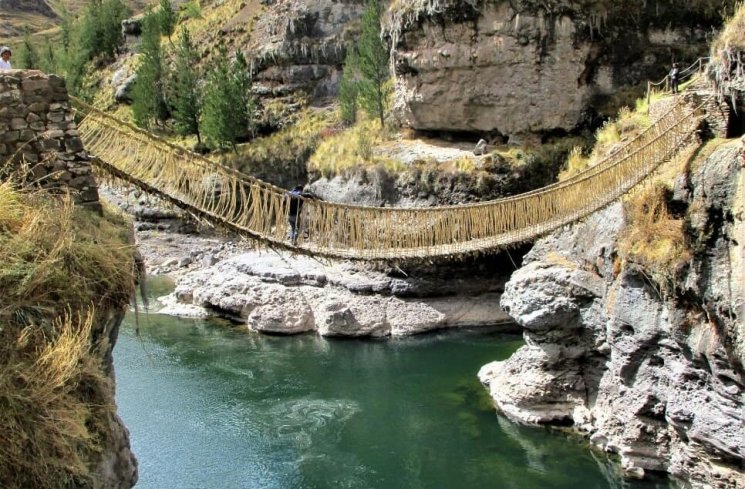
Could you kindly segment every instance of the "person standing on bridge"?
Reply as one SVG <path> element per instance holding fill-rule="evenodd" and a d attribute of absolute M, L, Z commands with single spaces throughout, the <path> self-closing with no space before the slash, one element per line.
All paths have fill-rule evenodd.
<path fill-rule="evenodd" d="M 12 53 L 10 48 L 6 46 L 0 47 L 0 70 L 8 70 L 13 69 L 11 65 L 10 60 Z"/>
<path fill-rule="evenodd" d="M 677 63 L 673 63 L 672 68 L 669 74 L 672 93 L 675 94 L 679 93 L 679 79 L 680 75 L 679 68 Z"/>
<path fill-rule="evenodd" d="M 290 192 L 290 201 L 288 217 L 288 222 L 290 226 L 290 234 L 289 238 L 293 245 L 295 245 L 297 240 L 299 219 L 303 203 L 302 196 L 303 186 L 295 186 Z"/>

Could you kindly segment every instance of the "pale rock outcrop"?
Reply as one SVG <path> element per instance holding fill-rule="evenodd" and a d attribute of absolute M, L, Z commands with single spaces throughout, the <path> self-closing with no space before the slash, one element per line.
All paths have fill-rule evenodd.
<path fill-rule="evenodd" d="M 567 131 L 595 124 L 594 115 L 604 99 L 624 86 L 632 86 L 664 75 L 672 53 L 674 58 L 694 60 L 707 51 L 706 29 L 721 24 L 721 19 L 708 18 L 696 10 L 696 5 L 669 5 L 626 2 L 606 2 L 592 8 L 563 0 L 548 2 L 493 0 L 480 1 L 452 0 L 429 2 L 404 0 L 393 3 L 385 21 L 385 31 L 393 41 L 391 65 L 395 74 L 394 114 L 404 125 L 419 130 L 472 132 L 507 137 L 512 141 L 537 139 L 531 136 L 558 130 Z"/>
<path fill-rule="evenodd" d="M 721 147 L 680 182 L 676 194 L 685 200 L 694 254 L 683 280 L 673 297 L 664 297 L 639 268 L 618 266 L 615 243 L 624 226 L 623 207 L 618 203 L 538 242 L 506 285 L 502 307 L 523 326 L 526 344 L 507 360 L 486 365 L 478 372 L 499 409 L 515 421 L 530 423 L 570 423 L 590 436 L 591 443 L 619 455 L 627 475 L 641 477 L 648 471 L 665 471 L 697 487 L 745 487 L 745 380 L 743 376 L 743 314 L 745 310 L 744 256 L 745 176 L 741 163 L 743 143 L 728 143 Z"/>
<path fill-rule="evenodd" d="M 511 328 L 509 317 L 498 307 L 502 280 L 498 278 L 470 284 L 462 277 L 407 279 L 389 277 L 384 273 L 357 267 L 349 263 L 323 263 L 306 257 L 270 252 L 249 252 L 222 261 L 207 268 L 187 273 L 179 278 L 174 293 L 164 299 L 161 313 L 185 316 L 215 314 L 226 316 L 246 324 L 252 330 L 268 333 L 294 334 L 313 330 L 324 336 L 368 336 L 373 337 L 410 335 L 443 328 L 473 327 L 502 325 L 506 330 Z"/>

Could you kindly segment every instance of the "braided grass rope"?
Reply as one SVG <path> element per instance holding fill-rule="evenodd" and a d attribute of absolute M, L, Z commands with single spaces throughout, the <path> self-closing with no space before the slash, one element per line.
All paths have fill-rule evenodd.
<path fill-rule="evenodd" d="M 287 239 L 291 197 L 287 191 L 220 165 L 200 155 L 193 153 L 74 99 L 73 104 L 85 117 L 78 127 L 86 150 L 95 156 L 94 164 L 105 172 L 164 198 L 190 212 L 264 243 L 306 254 L 365 260 L 403 260 L 456 256 L 497 249 L 534 239 L 583 217 L 613 202 L 674 155 L 696 130 L 702 117 L 699 111 L 680 101 L 640 135 L 598 164 L 564 181 L 527 193 L 491 201 L 465 205 L 416 208 L 383 208 L 349 205 L 306 199 L 303 204 L 300 219 L 301 234 L 295 245 Z"/>

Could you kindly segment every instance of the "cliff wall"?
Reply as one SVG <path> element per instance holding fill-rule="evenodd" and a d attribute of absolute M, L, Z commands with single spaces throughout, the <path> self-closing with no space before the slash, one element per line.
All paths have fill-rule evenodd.
<path fill-rule="evenodd" d="M 679 175 L 667 204 L 681 215 L 669 221 L 668 229 L 685 229 L 686 247 L 677 253 L 670 272 L 675 279 L 667 282 L 655 273 L 650 263 L 630 258 L 621 251 L 621 245 L 630 232 L 629 205 L 616 204 L 582 222 L 558 232 L 538 242 L 506 286 L 501 304 L 523 326 L 526 345 L 505 361 L 485 365 L 479 374 L 499 409 L 516 421 L 528 423 L 570 423 L 590 436 L 591 443 L 605 450 L 620 454 L 622 466 L 629 476 L 643 477 L 647 471 L 665 471 L 697 487 L 745 487 L 745 440 L 743 364 L 745 360 L 745 287 L 742 280 L 745 275 L 745 171 L 743 167 L 744 142 L 731 141 L 718 147 L 708 158 Z M 661 260 L 669 243 L 658 241 L 651 255 Z"/>
<path fill-rule="evenodd" d="M 518 140 L 536 136 L 574 131 L 596 123 L 597 112 L 614 111 L 622 104 L 630 104 L 646 89 L 646 80 L 662 78 L 673 61 L 692 61 L 708 52 L 707 36 L 722 23 L 717 8 L 726 8 L 732 2 L 720 2 L 716 9 L 706 1 L 689 2 L 684 5 L 671 1 L 649 2 L 558 1 L 550 2 L 491 0 L 448 0 L 437 2 L 403 0 L 392 4 L 385 28 L 393 43 L 392 63 L 395 73 L 394 113 L 404 125 L 418 130 L 474 132 Z"/>
<path fill-rule="evenodd" d="M 62 79 L 35 71 L 0 71 L 0 157 L 4 161 L 0 183 L 0 297 L 4 297 L 0 313 L 0 431 L 0 488 L 15 489 L 35 487 L 53 488 L 128 489 L 137 481 L 136 461 L 130 449 L 127 430 L 116 413 L 112 350 L 134 287 L 134 248 L 130 245 L 131 223 L 100 206 L 89 160 L 80 142 Z"/>

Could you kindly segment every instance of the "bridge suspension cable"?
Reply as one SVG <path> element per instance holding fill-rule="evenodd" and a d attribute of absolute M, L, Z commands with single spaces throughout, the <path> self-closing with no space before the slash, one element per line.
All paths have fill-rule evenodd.
<path fill-rule="evenodd" d="M 365 260 L 399 260 L 455 256 L 497 249 L 534 239 L 583 217 L 616 200 L 675 154 L 698 128 L 701 112 L 684 103 L 681 96 L 676 104 L 638 136 L 596 165 L 564 181 L 526 193 L 485 202 L 460 205 L 414 208 L 370 207 L 304 199 L 299 218 L 300 233 L 295 243 L 287 239 L 292 196 L 285 190 L 216 163 L 75 99 L 72 104 L 84 115 L 79 130 L 87 151 L 94 155 L 94 165 L 106 172 L 159 196 L 192 213 L 262 242 L 306 254 Z"/>

